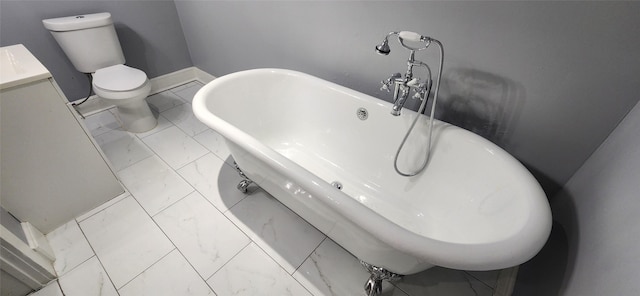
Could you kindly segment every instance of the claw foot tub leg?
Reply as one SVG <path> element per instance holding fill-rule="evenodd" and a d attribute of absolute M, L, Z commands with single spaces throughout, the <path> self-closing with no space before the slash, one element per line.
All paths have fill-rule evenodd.
<path fill-rule="evenodd" d="M 243 193 L 247 193 L 248 191 L 248 187 L 254 182 L 248 178 L 240 168 L 236 162 L 234 160 L 234 165 L 241 178 L 243 178 L 243 180 L 241 180 L 237 186 L 237 189 Z"/>
<path fill-rule="evenodd" d="M 378 296 L 382 295 L 382 280 L 394 281 L 399 280 L 403 276 L 392 272 L 380 267 L 374 266 L 361 260 L 360 262 L 370 274 L 370 276 L 364 286 L 365 291 L 367 296 Z"/>

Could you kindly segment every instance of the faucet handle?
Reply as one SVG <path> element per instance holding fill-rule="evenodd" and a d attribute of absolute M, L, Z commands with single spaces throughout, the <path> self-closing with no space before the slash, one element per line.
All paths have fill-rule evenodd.
<path fill-rule="evenodd" d="M 389 87 L 390 85 L 389 81 L 381 81 L 382 86 L 380 88 L 381 91 L 391 92 L 390 91 Z"/>
<path fill-rule="evenodd" d="M 381 81 L 382 86 L 381 86 L 380 90 L 384 90 L 385 91 L 390 92 L 390 88 L 391 84 L 395 82 L 397 80 L 403 76 L 399 73 L 395 73 L 385 80 Z"/>
<path fill-rule="evenodd" d="M 415 99 L 424 99 L 427 89 L 426 85 L 428 84 L 424 83 L 421 83 L 416 86 L 416 88 L 415 93 L 412 98 Z"/>

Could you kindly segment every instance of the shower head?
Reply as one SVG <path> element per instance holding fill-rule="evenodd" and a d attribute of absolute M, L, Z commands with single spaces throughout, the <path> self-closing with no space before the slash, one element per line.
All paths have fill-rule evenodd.
<path fill-rule="evenodd" d="M 378 54 L 383 55 L 387 55 L 390 53 L 390 49 L 387 38 L 385 38 L 382 43 L 376 46 L 375 49 Z"/>
<path fill-rule="evenodd" d="M 381 44 L 380 44 L 375 47 L 376 53 L 380 54 L 381 55 L 387 55 L 390 53 L 390 49 L 388 40 L 389 36 L 396 35 L 399 33 L 397 32 L 391 32 L 387 34 Z"/>

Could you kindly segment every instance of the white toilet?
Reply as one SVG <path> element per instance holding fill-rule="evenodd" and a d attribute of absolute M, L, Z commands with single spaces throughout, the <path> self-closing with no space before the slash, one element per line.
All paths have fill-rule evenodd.
<path fill-rule="evenodd" d="M 147 131 L 155 127 L 157 122 L 145 99 L 150 94 L 150 85 L 146 74 L 141 70 L 124 65 L 125 59 L 109 12 L 48 19 L 42 21 L 45 28 L 49 30 L 77 70 L 84 73 L 92 73 L 93 80 L 92 84 L 95 94 L 104 100 L 116 106 L 124 129 L 129 131 L 138 133 Z"/>

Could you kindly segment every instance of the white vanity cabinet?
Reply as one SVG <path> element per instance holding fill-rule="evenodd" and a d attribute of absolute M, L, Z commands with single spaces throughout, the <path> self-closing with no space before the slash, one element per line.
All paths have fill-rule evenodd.
<path fill-rule="evenodd" d="M 47 233 L 80 215 L 123 193 L 123 188 L 98 147 L 73 109 L 67 104 L 67 100 L 46 68 L 21 45 L 0 48 L 2 75 L 0 87 L 0 157 L 1 163 L 0 204 L 8 211 L 22 221 L 29 222 L 42 232 Z"/>

